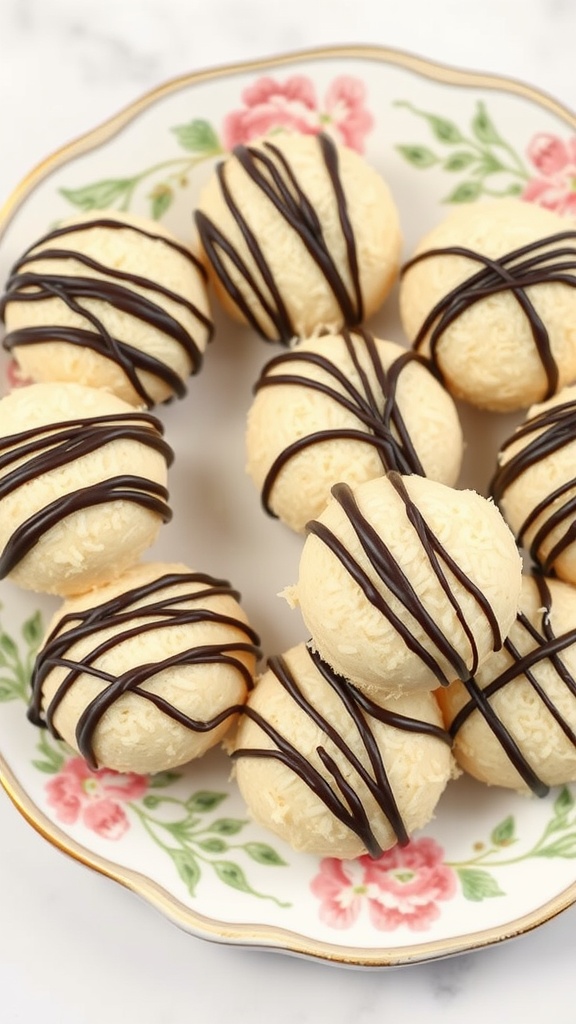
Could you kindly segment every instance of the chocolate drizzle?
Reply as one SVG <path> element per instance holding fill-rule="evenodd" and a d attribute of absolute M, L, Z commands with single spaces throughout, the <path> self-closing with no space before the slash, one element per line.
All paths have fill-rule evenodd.
<path fill-rule="evenodd" d="M 278 656 L 269 659 L 268 666 L 283 687 L 302 711 L 310 717 L 326 735 L 363 783 L 389 823 L 401 845 L 407 845 L 409 838 L 388 777 L 382 754 L 370 723 L 370 718 L 406 732 L 430 736 L 450 745 L 452 740 L 447 732 L 430 722 L 414 719 L 379 706 L 331 669 L 316 653 L 307 648 L 308 653 L 320 675 L 336 694 L 343 710 L 354 724 L 358 737 L 358 752 L 347 743 L 329 718 L 304 695 L 285 658 Z M 279 761 L 296 774 L 326 806 L 332 814 L 359 837 L 371 857 L 376 858 L 383 852 L 378 842 L 368 813 L 357 791 L 325 747 L 319 746 L 316 751 L 326 774 L 315 768 L 306 755 L 282 735 L 281 731 L 248 703 L 241 713 L 253 720 L 275 744 L 275 748 L 237 748 L 232 758 L 268 758 Z"/>
<path fill-rule="evenodd" d="M 117 440 L 135 441 L 160 453 L 169 465 L 173 457 L 173 451 L 163 438 L 163 425 L 153 415 L 136 412 L 74 419 L 38 426 L 0 439 L 0 501 L 32 480 L 65 466 Z M 166 522 L 172 517 L 167 503 L 168 493 L 165 487 L 145 478 L 124 473 L 73 491 L 59 497 L 30 516 L 14 529 L 0 556 L 0 578 L 7 576 L 49 530 L 70 514 L 98 505 L 120 500 L 129 501 L 148 509 Z"/>
<path fill-rule="evenodd" d="M 549 456 L 574 443 L 576 436 L 576 400 L 559 404 L 541 412 L 528 420 L 514 432 L 501 447 L 501 453 L 506 452 L 512 444 L 527 439 L 523 447 L 498 468 L 490 484 L 491 493 L 497 503 L 501 503 L 508 488 L 524 473 Z M 576 540 L 576 474 L 561 483 L 529 511 L 517 533 L 517 544 L 523 545 L 527 531 L 542 517 L 542 523 L 536 531 L 529 548 L 530 558 L 545 571 L 550 572 L 556 559 Z M 554 530 L 561 526 L 563 532 L 544 559 L 541 554 L 541 550 Z"/>
<path fill-rule="evenodd" d="M 57 341 L 93 350 L 115 363 L 121 369 L 144 404 L 151 408 L 154 402 L 141 380 L 138 371 L 146 371 L 164 383 L 179 398 L 187 392 L 181 377 L 160 359 L 112 336 L 105 324 L 106 313 L 98 314 L 81 300 L 98 301 L 162 332 L 184 349 L 191 363 L 191 373 L 197 373 L 202 363 L 202 351 L 198 344 L 181 323 L 155 300 L 133 289 L 141 288 L 173 302 L 194 316 L 210 339 L 213 331 L 212 321 L 195 304 L 152 279 L 104 264 L 71 248 L 52 247 L 52 242 L 77 232 L 101 228 L 128 231 L 162 243 L 188 260 L 200 275 L 206 272 L 194 255 L 173 240 L 113 218 L 100 217 L 93 220 L 56 229 L 47 234 L 27 250 L 12 268 L 0 306 L 0 316 L 3 320 L 9 303 L 34 302 L 57 298 L 84 321 L 85 327 L 74 327 L 55 324 L 25 327 L 8 332 L 2 343 L 7 352 L 19 347 Z M 83 276 L 68 271 L 51 274 L 46 271 L 35 272 L 33 264 L 37 261 L 70 260 L 102 276 Z"/>
<path fill-rule="evenodd" d="M 351 288 L 347 285 L 330 252 L 317 212 L 301 187 L 291 164 L 280 148 L 266 140 L 259 148 L 240 145 L 234 148 L 233 155 L 248 176 L 301 241 L 323 275 L 341 311 L 344 324 L 354 326 L 363 321 L 364 309 L 355 237 L 340 176 L 338 151 L 332 140 L 323 132 L 316 136 L 321 158 L 327 171 L 345 244 Z M 223 198 L 240 232 L 256 272 L 252 271 L 242 253 L 202 210 L 195 211 L 195 220 L 206 255 L 224 288 L 249 324 L 266 340 L 278 340 L 287 345 L 297 333 L 286 306 L 282 292 L 262 251 L 258 240 L 229 186 L 227 178 L 227 161 L 217 166 L 217 176 Z M 229 267 L 233 268 L 241 280 L 240 286 L 235 282 Z M 273 338 L 262 319 L 270 321 L 275 334 Z M 254 310 L 259 306 L 265 317 Z"/>
<path fill-rule="evenodd" d="M 546 660 L 551 664 L 558 679 L 564 684 L 571 695 L 576 699 L 576 680 L 562 660 L 561 655 L 576 642 L 576 628 L 558 636 L 554 634 L 550 621 L 552 602 L 550 590 L 543 576 L 535 573 L 532 577 L 538 589 L 541 619 L 539 626 L 535 626 L 521 610 L 517 615 L 514 641 L 509 634 L 503 645 L 512 660 L 512 664 L 482 688 L 473 677 L 464 682 L 470 698 L 453 719 L 450 728 L 450 735 L 454 738 L 473 712 L 478 711 L 484 719 L 522 779 L 535 795 L 542 797 L 549 793 L 549 787 L 540 779 L 519 745 L 490 703 L 490 698 L 521 676 L 528 681 L 535 695 L 572 745 L 576 747 L 576 734 L 571 726 L 561 714 L 535 676 L 534 670 Z M 521 654 L 517 646 L 519 635 L 535 645 L 525 654 Z"/>
<path fill-rule="evenodd" d="M 34 725 L 47 728 L 55 737 L 60 737 L 54 725 L 54 717 L 67 694 L 87 674 L 101 681 L 103 690 L 86 706 L 76 725 L 76 739 L 79 751 L 94 771 L 97 767 L 93 744 L 95 732 L 104 714 L 124 693 L 133 693 L 152 704 L 168 717 L 194 732 L 208 732 L 239 711 L 241 705 L 231 706 L 207 721 L 194 720 L 167 701 L 161 694 L 149 692 L 145 685 L 163 671 L 174 667 L 219 664 L 230 665 L 240 674 L 249 690 L 253 684 L 252 674 L 237 654 L 244 652 L 259 657 L 259 639 L 255 632 L 240 619 L 203 607 L 202 602 L 209 598 L 225 595 L 238 599 L 239 595 L 228 582 L 200 573 L 169 573 L 83 611 L 71 612 L 60 619 L 36 658 L 32 676 L 32 694 L 27 716 Z M 238 632 L 241 638 L 225 643 L 209 643 L 191 647 L 169 657 L 138 665 L 117 676 L 100 668 L 98 662 L 101 656 L 121 645 L 126 640 L 152 632 L 158 634 L 158 646 L 161 650 L 161 631 L 166 628 L 204 622 L 216 624 Z M 65 674 L 48 706 L 43 710 L 43 688 L 50 671 L 59 668 L 66 669 Z M 71 653 L 75 643 L 92 640 L 92 649 L 77 661 Z M 191 585 L 190 590 L 178 593 L 183 584 Z M 101 636 L 112 629 L 114 634 L 105 639 Z"/>
<path fill-rule="evenodd" d="M 361 513 L 351 489 L 347 484 L 339 483 L 332 488 L 332 494 L 345 513 L 361 547 L 378 577 L 401 605 L 405 613 L 416 622 L 426 638 L 422 643 L 413 634 L 403 613 L 397 614 L 360 564 L 334 533 L 318 520 L 307 524 L 307 532 L 317 537 L 330 549 L 362 591 L 367 601 L 391 623 L 406 646 L 422 660 L 440 685 L 447 686 L 455 678 L 466 680 L 477 671 L 479 655 L 474 635 L 454 592 L 453 585 L 447 577 L 446 570 L 454 577 L 465 592 L 474 598 L 480 614 L 486 619 L 493 637 L 493 651 L 502 648 L 502 639 L 495 615 L 485 596 L 467 576 L 436 537 L 408 493 L 400 474 L 391 471 L 387 477 L 404 505 L 406 514 L 421 544 L 423 555 L 437 579 L 447 601 L 452 607 L 469 646 L 471 667 L 467 667 L 466 661 L 423 604 L 413 586 L 383 539 Z M 448 676 L 439 660 L 447 661 L 452 671 Z"/>
<path fill-rule="evenodd" d="M 315 352 L 294 350 L 276 357 L 268 362 L 255 386 L 254 391 L 279 385 L 291 385 L 308 388 L 324 394 L 358 419 L 360 426 L 319 430 L 297 439 L 280 453 L 269 468 L 263 484 L 261 498 L 263 507 L 269 515 L 276 516 L 270 506 L 271 492 L 283 468 L 296 455 L 314 445 L 341 439 L 351 439 L 370 445 L 377 451 L 384 471 L 395 470 L 405 474 L 425 474 L 412 442 L 397 401 L 397 388 L 402 371 L 415 360 L 427 367 L 427 361 L 409 350 L 397 357 L 387 370 L 383 365 L 373 336 L 363 329 L 352 332 L 342 330 L 342 336 L 349 358 L 360 381 L 359 386 L 354 385 L 348 376 L 329 356 Z M 323 382 L 305 375 L 305 370 L 290 372 L 291 365 L 303 364 L 317 367 L 333 379 L 334 384 Z M 377 380 L 378 388 L 376 393 L 362 364 L 360 354 L 365 354 Z M 286 368 L 286 372 L 274 373 L 278 367 Z"/>
<path fill-rule="evenodd" d="M 431 249 L 417 255 L 405 264 L 402 274 L 424 260 L 446 256 L 464 257 L 481 265 L 482 269 L 473 274 L 451 290 L 430 310 L 413 341 L 413 348 L 418 351 L 430 333 L 430 357 L 439 371 L 438 348 L 444 333 L 458 317 L 477 302 L 507 290 L 513 295 L 528 320 L 533 339 L 547 382 L 544 398 L 552 397 L 558 386 L 558 367 L 552 352 L 549 333 L 526 289 L 548 283 L 561 283 L 576 288 L 576 247 L 561 243 L 576 240 L 576 231 L 568 230 L 534 241 L 495 259 L 461 246 Z"/>

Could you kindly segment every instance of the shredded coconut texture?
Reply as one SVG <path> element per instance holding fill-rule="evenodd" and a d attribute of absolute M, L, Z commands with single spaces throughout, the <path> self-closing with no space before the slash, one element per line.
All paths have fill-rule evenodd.
<path fill-rule="evenodd" d="M 253 817 L 299 851 L 343 858 L 353 858 L 366 852 L 360 840 L 290 768 L 271 757 L 251 758 L 248 754 L 235 762 L 235 774 L 239 787 Z M 422 827 L 432 818 L 439 799 L 455 770 L 449 746 L 436 737 L 403 731 L 370 717 L 368 722 L 382 757 L 395 799 L 408 834 Z M 388 820 L 356 770 L 328 736 L 283 688 L 271 670 L 263 674 L 247 703 L 278 729 L 284 738 L 327 779 L 334 784 L 318 754 L 320 747 L 332 757 L 364 805 L 374 833 L 383 850 L 395 844 L 396 836 Z M 284 657 L 303 694 L 341 736 L 369 773 L 373 771 L 356 725 L 336 694 L 315 667 L 304 646 L 300 645 L 288 651 Z M 386 702 L 386 707 L 396 713 L 441 726 L 442 718 L 433 693 L 419 693 Z M 275 745 L 258 724 L 242 715 L 234 745 L 234 749 L 261 748 L 274 751 Z"/>

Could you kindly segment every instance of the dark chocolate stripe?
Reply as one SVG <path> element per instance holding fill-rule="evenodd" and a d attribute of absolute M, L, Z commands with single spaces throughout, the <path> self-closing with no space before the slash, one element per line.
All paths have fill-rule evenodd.
<path fill-rule="evenodd" d="M 162 437 L 163 427 L 160 421 L 146 413 L 131 412 L 124 414 L 82 418 L 41 425 L 0 439 L 0 501 L 32 480 L 65 466 L 117 440 L 132 440 L 158 451 L 170 465 L 174 453 Z M 8 575 L 48 531 L 68 515 L 97 505 L 120 500 L 130 501 L 151 511 L 167 522 L 172 514 L 167 502 L 168 493 L 165 487 L 153 481 L 135 475 L 121 474 L 73 491 L 56 499 L 36 512 L 14 529 L 0 556 L 0 579 Z"/>
<path fill-rule="evenodd" d="M 500 450 L 504 454 L 515 442 L 524 442 L 523 446 L 497 469 L 490 484 L 490 492 L 500 506 L 505 499 L 507 489 L 525 473 L 542 461 L 574 443 L 576 436 L 576 400 L 562 403 L 542 411 L 525 422 L 505 441 Z M 554 562 L 576 539 L 576 469 L 573 475 L 559 484 L 546 496 L 526 511 L 526 515 L 517 533 L 517 544 L 523 545 L 527 532 L 542 516 L 542 521 L 531 542 L 529 551 L 532 561 L 547 571 L 551 571 Z M 558 527 L 562 528 L 560 536 L 544 559 L 541 550 L 551 535 Z"/>
<path fill-rule="evenodd" d="M 556 393 L 558 382 L 558 367 L 551 350 L 549 333 L 527 291 L 537 285 L 548 283 L 562 283 L 576 288 L 576 246 L 561 246 L 562 242 L 576 240 L 576 231 L 568 230 L 532 242 L 495 259 L 461 246 L 452 246 L 424 251 L 407 262 L 401 272 L 405 275 L 413 266 L 427 259 L 448 256 L 461 256 L 481 265 L 483 269 L 472 275 L 445 295 L 429 312 L 413 340 L 413 347 L 419 350 L 430 332 L 430 357 L 438 369 L 438 348 L 445 331 L 461 314 L 479 301 L 503 291 L 509 291 L 514 297 L 527 318 L 538 355 L 546 377 L 547 385 L 544 399 Z M 558 246 L 546 251 L 545 246 Z"/>
<path fill-rule="evenodd" d="M 189 250 L 175 240 L 160 233 L 149 231 L 140 225 L 136 225 L 116 218 L 107 217 L 103 214 L 91 220 L 68 225 L 53 229 L 31 245 L 25 252 L 24 256 L 34 253 L 33 258 L 37 258 L 37 248 L 57 238 L 84 231 L 88 227 L 102 227 L 112 230 L 131 230 L 146 238 L 160 242 L 178 253 L 194 265 L 201 275 L 206 279 L 206 272 L 200 260 Z"/>
<path fill-rule="evenodd" d="M 466 681 L 469 698 L 454 718 L 450 727 L 450 733 L 453 739 L 474 711 L 480 713 L 516 770 L 527 786 L 538 796 L 545 796 L 550 788 L 538 776 L 519 743 L 513 737 L 490 702 L 490 698 L 521 677 L 526 679 L 548 715 L 554 720 L 572 745 L 576 747 L 576 735 L 572 726 L 564 717 L 545 692 L 535 675 L 533 670 L 547 660 L 571 695 L 576 698 L 576 681 L 561 658 L 562 653 L 576 643 L 576 628 L 558 636 L 554 634 L 550 621 L 552 598 L 548 584 L 543 576 L 534 572 L 533 578 L 538 589 L 540 605 L 540 621 L 538 627 L 534 627 L 523 612 L 518 613 L 514 632 L 533 641 L 534 647 L 523 656 L 510 636 L 504 642 L 504 648 L 512 660 L 512 664 L 482 688 L 473 677 Z"/>
<path fill-rule="evenodd" d="M 407 732 L 432 736 L 449 745 L 451 741 L 448 733 L 434 724 L 392 712 L 378 705 L 337 674 L 314 652 L 306 648 L 317 670 L 339 699 L 342 708 L 352 721 L 359 740 L 359 749 L 365 752 L 369 766 L 365 765 L 357 752 L 348 744 L 329 718 L 305 697 L 285 658 L 279 656 L 269 659 L 268 667 L 298 706 L 325 733 L 348 764 L 362 781 L 389 823 L 401 845 L 406 845 L 409 838 L 388 777 L 382 754 L 370 722 L 370 718 Z M 276 749 L 256 748 L 239 748 L 233 753 L 232 758 L 268 758 L 281 761 L 303 781 L 341 822 L 357 835 L 371 856 L 377 858 L 383 852 L 376 838 L 368 813 L 354 787 L 324 748 L 320 746 L 316 752 L 328 774 L 328 778 L 312 765 L 307 756 L 283 736 L 281 725 L 277 728 L 265 717 L 247 704 L 241 713 L 253 720 L 275 744 Z"/>
<path fill-rule="evenodd" d="M 316 136 L 322 160 L 328 175 L 345 244 L 351 288 L 346 284 L 329 250 L 317 213 L 300 185 L 293 168 L 285 154 L 271 142 L 264 142 L 261 147 L 237 146 L 232 152 L 252 182 L 257 186 L 300 239 L 323 275 L 342 313 L 343 322 L 348 326 L 354 326 L 362 322 L 364 309 L 355 237 L 341 180 L 337 147 L 327 135 L 321 133 Z M 267 340 L 278 340 L 287 344 L 297 335 L 281 291 L 263 254 L 259 244 L 227 182 L 227 166 L 224 161 L 217 167 L 217 175 L 223 198 L 241 234 L 257 273 L 252 272 L 243 256 L 210 218 L 201 210 L 195 211 L 195 220 L 206 255 L 221 283 L 248 323 Z M 275 336 L 270 338 L 254 307 L 259 305 L 272 325 Z M 227 265 L 232 266 L 241 278 L 244 287 L 257 302 L 248 301 L 242 288 L 235 284 Z"/>
<path fill-rule="evenodd" d="M 395 470 L 405 474 L 425 474 L 411 439 L 397 401 L 397 390 L 402 371 L 415 360 L 427 368 L 427 361 L 412 351 L 401 353 L 386 370 L 380 358 L 374 337 L 363 329 L 352 332 L 343 330 L 342 337 L 350 359 L 361 381 L 357 387 L 331 358 L 330 354 L 293 350 L 268 361 L 253 389 L 257 392 L 267 387 L 282 385 L 308 388 L 325 395 L 359 420 L 359 428 L 333 428 L 321 430 L 300 437 L 280 453 L 269 468 L 263 484 L 261 498 L 263 507 L 269 515 L 275 516 L 269 504 L 273 488 L 282 470 L 293 457 L 310 447 L 334 440 L 352 439 L 376 448 L 384 471 Z M 291 372 L 291 367 L 302 363 L 323 370 L 335 384 L 322 382 L 306 376 L 303 370 Z M 365 353 L 378 382 L 379 391 L 375 393 L 360 360 L 360 353 Z M 276 373 L 278 367 L 286 368 L 286 372 Z"/>
<path fill-rule="evenodd" d="M 332 493 L 348 519 L 361 546 L 378 577 L 428 638 L 421 642 L 414 637 L 409 625 L 391 608 L 386 596 L 379 591 L 351 553 L 333 533 L 319 521 L 308 523 L 307 531 L 318 538 L 332 551 L 373 606 L 395 628 L 405 645 L 420 658 L 441 685 L 447 685 L 456 677 L 465 680 L 476 671 L 479 655 L 474 635 L 458 602 L 446 574 L 446 569 L 454 576 L 460 585 L 476 602 L 479 614 L 483 615 L 491 630 L 494 650 L 501 649 L 502 639 L 495 615 L 485 596 L 467 576 L 442 545 L 411 500 L 400 474 L 391 471 L 388 478 L 403 502 L 407 516 L 421 544 L 422 552 L 457 617 L 469 645 L 471 668 L 467 668 L 465 660 L 425 607 L 384 540 L 361 513 L 350 487 L 341 483 L 332 487 Z M 454 674 L 447 676 L 438 658 L 446 659 Z"/>
<path fill-rule="evenodd" d="M 138 376 L 137 370 L 145 370 L 164 382 L 179 398 L 185 394 L 186 388 L 180 377 L 168 366 L 156 357 L 142 353 L 134 358 L 134 347 L 111 336 L 101 316 L 88 309 L 81 300 L 96 300 L 127 314 L 167 335 L 185 351 L 191 363 L 191 373 L 197 373 L 202 363 L 202 351 L 197 342 L 178 320 L 151 298 L 133 290 L 139 287 L 176 303 L 195 317 L 211 338 L 213 331 L 212 321 L 196 305 L 152 279 L 101 263 L 95 259 L 72 249 L 50 247 L 51 242 L 61 237 L 90 229 L 124 229 L 163 243 L 186 258 L 198 272 L 203 272 L 198 259 L 177 243 L 133 225 L 103 217 L 89 222 L 57 229 L 46 235 L 27 250 L 12 268 L 0 306 L 0 317 L 4 319 L 6 307 L 13 302 L 35 302 L 57 297 L 72 311 L 80 316 L 89 327 L 29 326 L 7 333 L 2 343 L 7 352 L 19 346 L 40 344 L 49 341 L 62 341 L 72 345 L 89 348 L 117 364 L 144 403 L 151 407 L 154 403 Z M 39 260 L 69 260 L 105 276 L 87 277 L 64 273 L 34 272 L 33 263 Z"/>
<path fill-rule="evenodd" d="M 249 690 L 253 684 L 253 676 L 237 655 L 243 651 L 259 657 L 259 638 L 252 628 L 239 619 L 203 607 L 202 602 L 212 596 L 227 595 L 237 599 L 238 595 L 227 581 L 198 573 L 169 573 L 83 611 L 70 613 L 59 621 L 36 658 L 32 678 L 32 694 L 27 716 L 35 725 L 47 728 L 57 738 L 58 733 L 54 725 L 54 717 L 62 701 L 82 674 L 92 675 L 104 684 L 98 696 L 87 705 L 77 724 L 76 738 L 80 752 L 93 770 L 97 767 L 93 747 L 94 734 L 103 715 L 125 692 L 135 693 L 152 704 L 169 717 L 194 732 L 208 732 L 239 711 L 240 707 L 235 705 L 206 721 L 197 721 L 173 706 L 159 694 L 149 693 L 145 686 L 148 681 L 168 668 L 179 666 L 220 664 L 231 665 L 242 677 Z M 128 639 L 166 628 L 204 622 L 215 623 L 238 631 L 242 639 L 225 643 L 197 645 L 169 657 L 133 667 L 120 676 L 114 676 L 98 667 L 97 660 Z M 43 711 L 43 686 L 51 671 L 58 666 L 67 670 L 47 708 Z M 92 639 L 92 648 L 80 661 L 70 654 L 76 643 Z M 173 589 L 184 584 L 202 584 L 199 590 L 176 594 Z M 111 628 L 114 634 L 105 640 L 98 637 Z"/>

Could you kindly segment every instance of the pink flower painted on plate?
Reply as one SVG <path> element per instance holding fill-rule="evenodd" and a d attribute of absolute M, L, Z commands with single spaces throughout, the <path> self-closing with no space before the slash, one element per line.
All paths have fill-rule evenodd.
<path fill-rule="evenodd" d="M 92 771 L 81 757 L 73 757 L 66 762 L 63 767 L 46 785 L 48 804 L 55 809 L 57 819 L 66 824 L 73 824 L 79 821 L 103 838 L 115 840 L 120 839 L 130 826 L 122 803 L 141 798 L 147 791 L 149 781 L 146 777 L 132 773 L 122 774 L 106 769 Z"/>
<path fill-rule="evenodd" d="M 319 874 L 311 881 L 311 892 L 321 900 L 319 914 L 322 921 L 333 928 L 344 929 L 351 927 L 359 916 L 363 903 L 367 903 L 369 907 L 378 894 L 377 888 L 373 883 L 370 887 L 366 882 L 363 858 L 353 861 L 344 861 L 333 858 L 322 858 Z"/>
<path fill-rule="evenodd" d="M 555 211 L 560 214 L 572 216 L 576 216 L 576 136 L 564 141 L 556 135 L 545 133 L 538 133 L 528 145 L 527 155 L 538 173 L 536 177 L 530 179 L 523 192 L 522 198 Z"/>
<path fill-rule="evenodd" d="M 28 385 L 32 383 L 31 379 L 24 375 L 15 359 L 10 359 L 6 367 L 6 379 L 10 390 Z"/>
<path fill-rule="evenodd" d="M 379 888 L 378 908 L 374 908 L 372 916 L 375 924 L 381 929 L 392 930 L 403 924 L 415 931 L 426 930 L 440 915 L 439 902 L 452 898 L 457 892 L 457 879 L 453 870 L 444 864 L 444 850 L 434 839 L 425 837 L 411 842 L 407 847 L 402 848 L 397 846 L 386 852 L 376 860 L 365 859 L 367 884 L 377 884 Z"/>
<path fill-rule="evenodd" d="M 376 861 L 364 855 L 355 861 L 339 861 L 333 858 L 325 858 L 321 861 L 319 874 L 312 881 L 311 890 L 320 900 L 320 918 L 329 926 L 341 929 L 350 927 L 359 916 L 362 906 L 366 906 L 372 924 L 381 931 L 392 931 L 403 925 L 414 931 L 425 931 L 440 915 L 439 902 L 452 898 L 458 889 L 455 872 L 444 864 L 444 851 L 432 838 L 413 840 L 405 849 L 398 846 L 384 853 Z"/>
<path fill-rule="evenodd" d="M 366 108 L 366 90 L 363 81 L 350 76 L 339 76 L 332 81 L 325 94 L 324 101 L 320 104 L 311 78 L 301 75 L 294 75 L 282 82 L 264 75 L 242 92 L 243 107 L 230 113 L 224 120 L 223 131 L 224 141 L 227 148 L 282 130 L 291 130 L 309 134 L 325 131 L 337 141 L 363 153 L 365 137 L 373 128 L 373 117 Z"/>

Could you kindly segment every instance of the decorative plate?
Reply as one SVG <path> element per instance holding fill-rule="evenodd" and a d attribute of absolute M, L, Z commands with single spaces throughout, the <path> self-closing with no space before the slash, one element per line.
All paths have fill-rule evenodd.
<path fill-rule="evenodd" d="M 501 941 L 543 923 L 576 900 L 576 788 L 562 787 L 540 801 L 489 788 L 462 777 L 449 785 L 432 824 L 403 849 L 394 849 L 375 861 L 340 862 L 297 854 L 250 821 L 220 750 L 187 767 L 149 778 L 90 771 L 81 759 L 27 722 L 25 711 L 31 660 L 54 603 L 5 583 L 0 586 L 0 781 L 20 811 L 47 839 L 74 858 L 134 890 L 187 931 L 207 939 L 290 952 L 347 965 L 390 966 L 437 958 Z M 553 100 L 520 83 L 446 68 L 408 55 L 374 47 L 352 47 L 302 53 L 191 75 L 165 84 L 42 163 L 18 187 L 0 212 L 0 275 L 3 281 L 14 259 L 52 223 L 76 211 L 110 207 L 152 215 L 186 242 L 191 236 L 194 199 L 218 159 L 236 143 L 291 127 L 311 132 L 322 129 L 364 154 L 389 182 L 401 212 L 407 255 L 421 235 L 453 205 L 512 194 L 576 215 L 576 116 Z M 174 518 L 148 557 L 184 561 L 197 569 L 230 579 L 243 594 L 243 603 L 270 656 L 307 637 L 301 620 L 277 595 L 295 579 L 302 540 L 265 516 L 244 468 L 244 420 L 259 369 L 272 353 L 270 347 L 217 313 L 216 335 L 201 374 L 190 381 L 187 398 L 159 410 L 177 457 L 170 477 Z M 485 491 L 500 439 L 511 429 L 510 419 L 461 409 L 468 447 L 461 483 Z M 379 335 L 402 341 L 393 295 L 371 326 Z"/>

